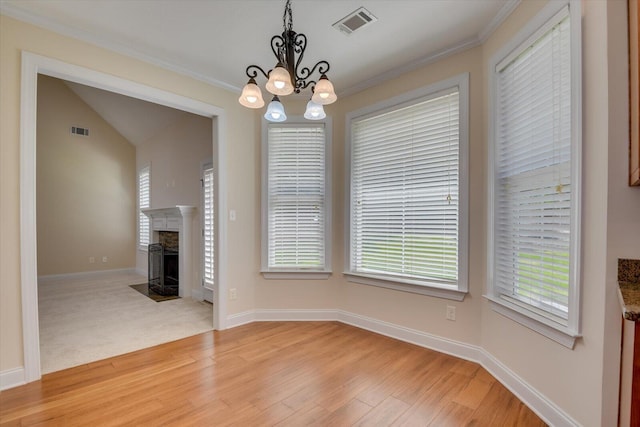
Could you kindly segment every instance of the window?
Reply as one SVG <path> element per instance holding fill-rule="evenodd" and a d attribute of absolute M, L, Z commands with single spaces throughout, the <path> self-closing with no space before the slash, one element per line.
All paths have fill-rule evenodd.
<path fill-rule="evenodd" d="M 146 166 L 139 171 L 138 176 L 138 195 L 139 217 L 139 229 L 138 240 L 140 249 L 146 250 L 150 242 L 150 219 L 141 210 L 150 207 L 150 167 Z"/>
<path fill-rule="evenodd" d="M 202 243 L 203 247 L 203 286 L 208 289 L 213 290 L 215 282 L 215 244 L 214 237 L 215 239 L 214 182 L 214 171 L 211 164 L 206 164 L 203 169 L 202 186 L 202 200 L 203 204 L 202 213 L 202 225 L 203 229 L 202 233 L 203 239 Z"/>
<path fill-rule="evenodd" d="M 315 123 L 265 124 L 263 148 L 263 236 L 262 271 L 266 278 L 298 277 L 313 278 L 327 278 L 330 271 L 328 265 L 330 261 L 330 209 L 329 178 L 330 128 L 327 122 L 313 122 Z"/>
<path fill-rule="evenodd" d="M 467 125 L 468 75 L 465 74 L 348 115 L 350 169 L 349 234 L 347 278 L 352 281 L 454 299 L 462 300 L 467 290 L 467 164 L 468 138 Z"/>
<path fill-rule="evenodd" d="M 580 13 L 565 4 L 557 11 L 557 4 L 550 4 L 516 39 L 521 41 L 515 48 L 509 46 L 507 55 L 498 54 L 491 63 L 493 116 L 490 138 L 490 186 L 491 198 L 488 296 L 496 310 L 571 348 L 579 331 L 578 295 L 579 217 L 580 152 L 579 97 L 580 90 L 579 39 L 574 32 L 579 25 Z"/>

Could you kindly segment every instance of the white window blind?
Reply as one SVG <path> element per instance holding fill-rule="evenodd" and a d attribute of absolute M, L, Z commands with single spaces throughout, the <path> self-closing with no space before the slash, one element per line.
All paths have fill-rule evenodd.
<path fill-rule="evenodd" d="M 566 8 L 533 35 L 519 51 L 496 65 L 496 111 L 494 153 L 494 193 L 493 294 L 561 324 L 567 326 L 571 273 L 572 199 L 575 195 L 572 174 L 572 128 L 570 18 Z"/>
<path fill-rule="evenodd" d="M 141 169 L 138 176 L 138 193 L 139 215 L 139 246 L 146 249 L 150 242 L 150 220 L 142 211 L 142 209 L 150 207 L 150 169 L 148 166 Z"/>
<path fill-rule="evenodd" d="M 326 225 L 325 194 L 325 125 L 268 125 L 267 142 L 268 146 L 267 205 L 268 218 L 267 223 L 267 270 L 325 270 L 325 229 Z"/>
<path fill-rule="evenodd" d="M 203 266 L 203 284 L 205 288 L 213 289 L 215 281 L 215 240 L 215 227 L 214 188 L 214 171 L 212 167 L 205 167 L 203 174 Z"/>
<path fill-rule="evenodd" d="M 352 273 L 395 278 L 413 283 L 457 288 L 459 276 L 459 253 L 460 195 L 459 191 L 460 137 L 460 88 L 455 87 L 400 107 L 351 121 L 351 180 L 350 269 Z"/>

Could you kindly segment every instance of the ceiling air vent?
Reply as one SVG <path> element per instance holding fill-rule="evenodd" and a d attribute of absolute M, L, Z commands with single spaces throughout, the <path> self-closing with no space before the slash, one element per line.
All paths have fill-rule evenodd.
<path fill-rule="evenodd" d="M 88 128 L 72 127 L 71 128 L 71 134 L 73 134 L 83 136 L 89 136 L 89 130 Z"/>
<path fill-rule="evenodd" d="M 353 32 L 362 28 L 377 21 L 377 18 L 373 15 L 366 9 L 364 7 L 360 7 L 360 8 L 341 19 L 337 22 L 333 24 L 333 27 L 348 35 L 352 34 Z"/>

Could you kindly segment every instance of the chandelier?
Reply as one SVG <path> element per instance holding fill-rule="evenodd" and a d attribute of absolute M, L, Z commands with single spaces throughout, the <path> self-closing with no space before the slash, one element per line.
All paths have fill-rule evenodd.
<path fill-rule="evenodd" d="M 262 108 L 265 103 L 262 96 L 262 92 L 255 79 L 260 73 L 268 80 L 265 86 L 266 90 L 274 95 L 264 116 L 268 120 L 274 122 L 281 122 L 286 120 L 286 115 L 279 97 L 288 95 L 294 92 L 297 94 L 307 88 L 311 89 L 312 95 L 307 105 L 304 117 L 311 120 L 319 120 L 326 117 L 323 106 L 335 102 L 337 98 L 332 84 L 326 75 L 330 67 L 329 63 L 324 60 L 318 62 L 311 68 L 306 67 L 300 68 L 307 42 L 306 35 L 293 31 L 293 21 L 290 0 L 287 0 L 283 17 L 283 35 L 274 35 L 271 39 L 271 48 L 277 60 L 277 65 L 266 73 L 259 65 L 249 65 L 246 70 L 249 80 L 243 89 L 239 101 L 241 105 L 250 108 Z M 316 70 L 320 76 L 317 81 L 310 79 Z"/>

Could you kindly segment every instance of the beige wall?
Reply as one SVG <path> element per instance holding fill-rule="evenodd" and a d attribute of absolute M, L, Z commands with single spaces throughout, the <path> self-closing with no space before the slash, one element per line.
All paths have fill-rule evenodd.
<path fill-rule="evenodd" d="M 485 239 L 484 235 L 485 209 L 483 193 L 485 172 L 481 117 L 478 113 L 482 111 L 482 90 L 483 72 L 481 67 L 482 55 L 481 47 L 477 47 L 407 74 L 365 91 L 339 100 L 328 109 L 334 120 L 333 146 L 334 152 L 334 271 L 339 273 L 345 270 L 345 250 L 343 246 L 345 229 L 345 165 L 344 161 L 345 145 L 345 117 L 347 113 L 406 92 L 468 72 L 470 76 L 469 84 L 470 90 L 469 156 L 470 160 L 469 181 L 470 186 L 469 217 L 470 224 L 469 231 L 469 293 L 463 302 L 458 302 L 353 283 L 342 279 L 338 286 L 338 307 L 343 310 L 393 323 L 453 340 L 475 345 L 479 344 L 480 306 L 483 290 Z M 446 305 L 456 306 L 457 310 L 455 323 L 445 319 Z"/>
<path fill-rule="evenodd" d="M 259 122 L 256 115 L 238 104 L 236 94 L 146 63 L 15 20 L 2 15 L 0 19 L 0 77 L 0 221 L 0 373 L 23 367 L 21 305 L 19 185 L 20 151 L 20 79 L 22 50 L 50 57 L 211 104 L 224 109 L 226 120 L 225 137 L 226 153 L 222 163 L 226 164 L 229 187 L 227 199 L 229 207 L 237 210 L 239 219 L 228 226 L 227 275 L 238 289 L 238 299 L 227 304 L 228 315 L 254 308 L 255 304 L 253 291 L 259 267 L 258 251 L 252 248 L 259 248 L 259 203 L 256 197 L 259 180 Z"/>
<path fill-rule="evenodd" d="M 164 208 L 179 205 L 197 206 L 192 221 L 192 244 L 191 253 L 199 255 L 201 242 L 201 171 L 203 163 L 213 160 L 212 119 L 188 113 L 184 113 L 181 117 L 145 142 L 136 147 L 136 171 L 150 165 L 151 176 L 150 191 L 151 208 Z M 196 274 L 193 283 L 201 283 L 201 258 L 195 255 L 191 261 L 191 267 Z M 147 273 L 147 252 L 138 250 L 137 270 Z"/>
<path fill-rule="evenodd" d="M 40 276 L 115 269 L 134 268 L 135 228 L 135 148 L 66 86 L 62 80 L 40 75 L 38 79 L 37 126 L 37 245 L 38 272 Z M 71 125 L 90 129 L 89 136 L 85 137 L 70 134 Z M 94 257 L 94 263 L 90 263 L 89 257 Z M 108 262 L 101 262 L 105 255 Z"/>
<path fill-rule="evenodd" d="M 345 96 L 325 110 L 333 117 L 333 275 L 328 281 L 292 281 L 264 280 L 260 275 L 260 114 L 239 108 L 236 95 L 157 68 L 2 17 L 0 28 L 2 55 L 1 148 L 2 236 L 0 243 L 1 280 L 0 370 L 21 366 L 20 329 L 7 325 L 20 325 L 18 207 L 18 169 L 19 48 L 24 48 L 221 106 L 228 112 L 226 167 L 228 171 L 228 208 L 237 210 L 237 221 L 228 223 L 228 286 L 238 288 L 238 301 L 229 301 L 228 315 L 256 309 L 336 308 L 483 348 L 507 368 L 583 425 L 615 425 L 617 401 L 616 338 L 619 334 L 618 309 L 612 299 L 614 258 L 621 255 L 638 257 L 637 190 L 624 187 L 618 179 L 626 165 L 623 146 L 624 132 L 617 127 L 624 111 L 622 72 L 617 68 L 624 54 L 618 43 L 623 26 L 611 24 L 619 17 L 621 2 L 583 1 L 583 129 L 584 133 L 582 287 L 583 336 L 572 351 L 492 311 L 482 296 L 486 285 L 486 129 L 488 101 L 485 71 L 490 57 L 545 5 L 545 1 L 524 1 L 484 45 L 458 54 L 351 96 Z M 344 268 L 344 115 L 348 112 L 463 72 L 470 72 L 470 293 L 461 303 L 350 283 L 341 276 Z M 445 321 L 445 306 L 457 305 L 457 321 Z M 621 162 L 620 173 L 609 166 Z M 285 104 L 290 115 L 293 108 L 288 100 Z"/>

